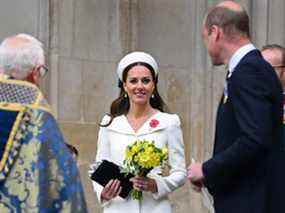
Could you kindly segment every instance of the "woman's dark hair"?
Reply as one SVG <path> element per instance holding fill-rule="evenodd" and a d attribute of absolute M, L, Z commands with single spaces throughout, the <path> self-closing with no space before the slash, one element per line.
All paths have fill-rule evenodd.
<path fill-rule="evenodd" d="M 135 66 L 139 65 L 144 66 L 150 70 L 155 86 L 153 93 L 153 97 L 150 98 L 150 104 L 153 108 L 157 109 L 162 112 L 164 112 L 166 107 L 166 106 L 163 100 L 159 94 L 157 88 L 158 78 L 155 74 L 153 67 L 146 63 L 142 62 L 136 62 L 127 66 L 123 72 L 122 78 L 123 82 L 121 81 L 119 80 L 120 93 L 118 98 L 113 101 L 111 105 L 110 110 L 109 116 L 111 117 L 110 121 L 106 124 L 100 124 L 100 126 L 105 127 L 110 125 L 115 117 L 125 114 L 129 111 L 130 105 L 129 98 L 125 97 L 126 91 L 124 90 L 123 83 L 124 82 L 126 82 L 128 71 Z"/>

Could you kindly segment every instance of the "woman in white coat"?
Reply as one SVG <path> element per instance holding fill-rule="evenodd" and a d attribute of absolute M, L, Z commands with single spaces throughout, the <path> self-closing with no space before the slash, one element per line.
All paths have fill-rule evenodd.
<path fill-rule="evenodd" d="M 146 53 L 142 52 L 132 52 L 121 59 L 118 65 L 117 72 L 119 79 L 120 95 L 111 105 L 110 115 L 104 116 L 99 130 L 96 162 L 106 159 L 122 166 L 125 155 L 125 148 L 136 140 L 144 140 L 155 141 L 156 146 L 162 148 L 167 146 L 169 154 L 169 166 L 170 168 L 168 176 L 163 176 L 160 167 L 155 168 L 145 177 L 135 177 L 131 179 L 134 188 L 143 192 L 143 199 L 139 201 L 128 196 L 125 200 L 118 196 L 121 190 L 120 182 L 117 180 L 112 180 L 104 187 L 93 181 L 94 190 L 96 191 L 98 198 L 104 209 L 104 213 L 116 213 L 120 212 L 137 213 L 172 213 L 170 204 L 167 195 L 179 187 L 183 185 L 186 179 L 186 173 L 183 140 L 179 117 L 174 114 L 169 114 L 164 112 L 165 105 L 157 90 L 158 74 L 158 67 L 156 62 L 153 57 Z"/>

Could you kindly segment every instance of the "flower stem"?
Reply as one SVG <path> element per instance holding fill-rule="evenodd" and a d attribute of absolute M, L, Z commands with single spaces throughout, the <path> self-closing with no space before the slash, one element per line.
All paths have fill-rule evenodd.
<path fill-rule="evenodd" d="M 138 200 L 142 200 L 142 191 L 140 191 L 133 189 L 131 192 L 131 194 L 132 198 Z"/>

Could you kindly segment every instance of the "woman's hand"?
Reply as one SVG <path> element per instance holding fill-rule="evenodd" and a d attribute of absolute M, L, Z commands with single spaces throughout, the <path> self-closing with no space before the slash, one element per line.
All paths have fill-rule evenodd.
<path fill-rule="evenodd" d="M 155 180 L 147 177 L 141 177 L 137 176 L 129 180 L 134 183 L 133 184 L 134 189 L 141 191 L 149 191 L 153 193 L 156 193 L 157 191 L 157 185 Z"/>
<path fill-rule="evenodd" d="M 117 180 L 110 180 L 106 186 L 104 188 L 101 193 L 101 200 L 108 201 L 114 198 L 119 195 L 122 189 L 122 187 L 120 185 L 120 181 L 116 179 Z"/>

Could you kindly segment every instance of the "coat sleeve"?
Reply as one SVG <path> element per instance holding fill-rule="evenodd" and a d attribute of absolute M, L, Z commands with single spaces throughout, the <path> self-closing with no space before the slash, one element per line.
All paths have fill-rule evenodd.
<path fill-rule="evenodd" d="M 160 175 L 156 174 L 150 174 L 150 177 L 155 179 L 157 186 L 158 192 L 153 194 L 154 199 L 160 199 L 184 184 L 186 179 L 186 172 L 185 161 L 184 146 L 182 132 L 180 125 L 180 118 L 176 115 L 172 115 L 173 117 L 172 121 L 167 129 L 168 145 L 169 159 L 169 163 L 170 169 L 169 176 L 164 177 Z"/>
<path fill-rule="evenodd" d="M 97 151 L 95 163 L 102 161 L 103 159 L 108 160 L 110 157 L 109 142 L 108 135 L 108 131 L 106 127 L 100 127 L 98 134 L 97 147 Z M 103 203 L 101 199 L 101 193 L 103 189 L 103 187 L 99 184 L 94 181 L 92 181 L 93 188 L 97 195 L 98 200 L 100 204 L 104 206 L 108 204 L 110 202 L 105 202 Z M 102 120 L 101 124 L 103 124 L 107 123 L 110 118 L 109 116 L 104 116 Z M 92 167 L 93 167 L 91 164 L 91 172 L 93 171 Z"/>
<path fill-rule="evenodd" d="M 272 96 L 270 86 L 270 80 L 266 80 L 263 71 L 268 72 L 271 70 L 266 70 L 256 71 L 257 68 L 250 64 L 245 64 L 243 68 L 234 73 L 229 84 L 229 97 L 232 102 L 233 111 L 238 123 L 240 130 L 240 136 L 228 148 L 221 152 L 216 154 L 213 158 L 205 162 L 202 167 L 205 178 L 204 184 L 211 189 L 221 183 L 230 183 L 236 175 L 246 175 L 245 171 L 249 171 L 257 166 L 257 163 L 262 162 L 267 153 L 272 141 L 271 137 L 273 133 L 273 129 Z"/>

